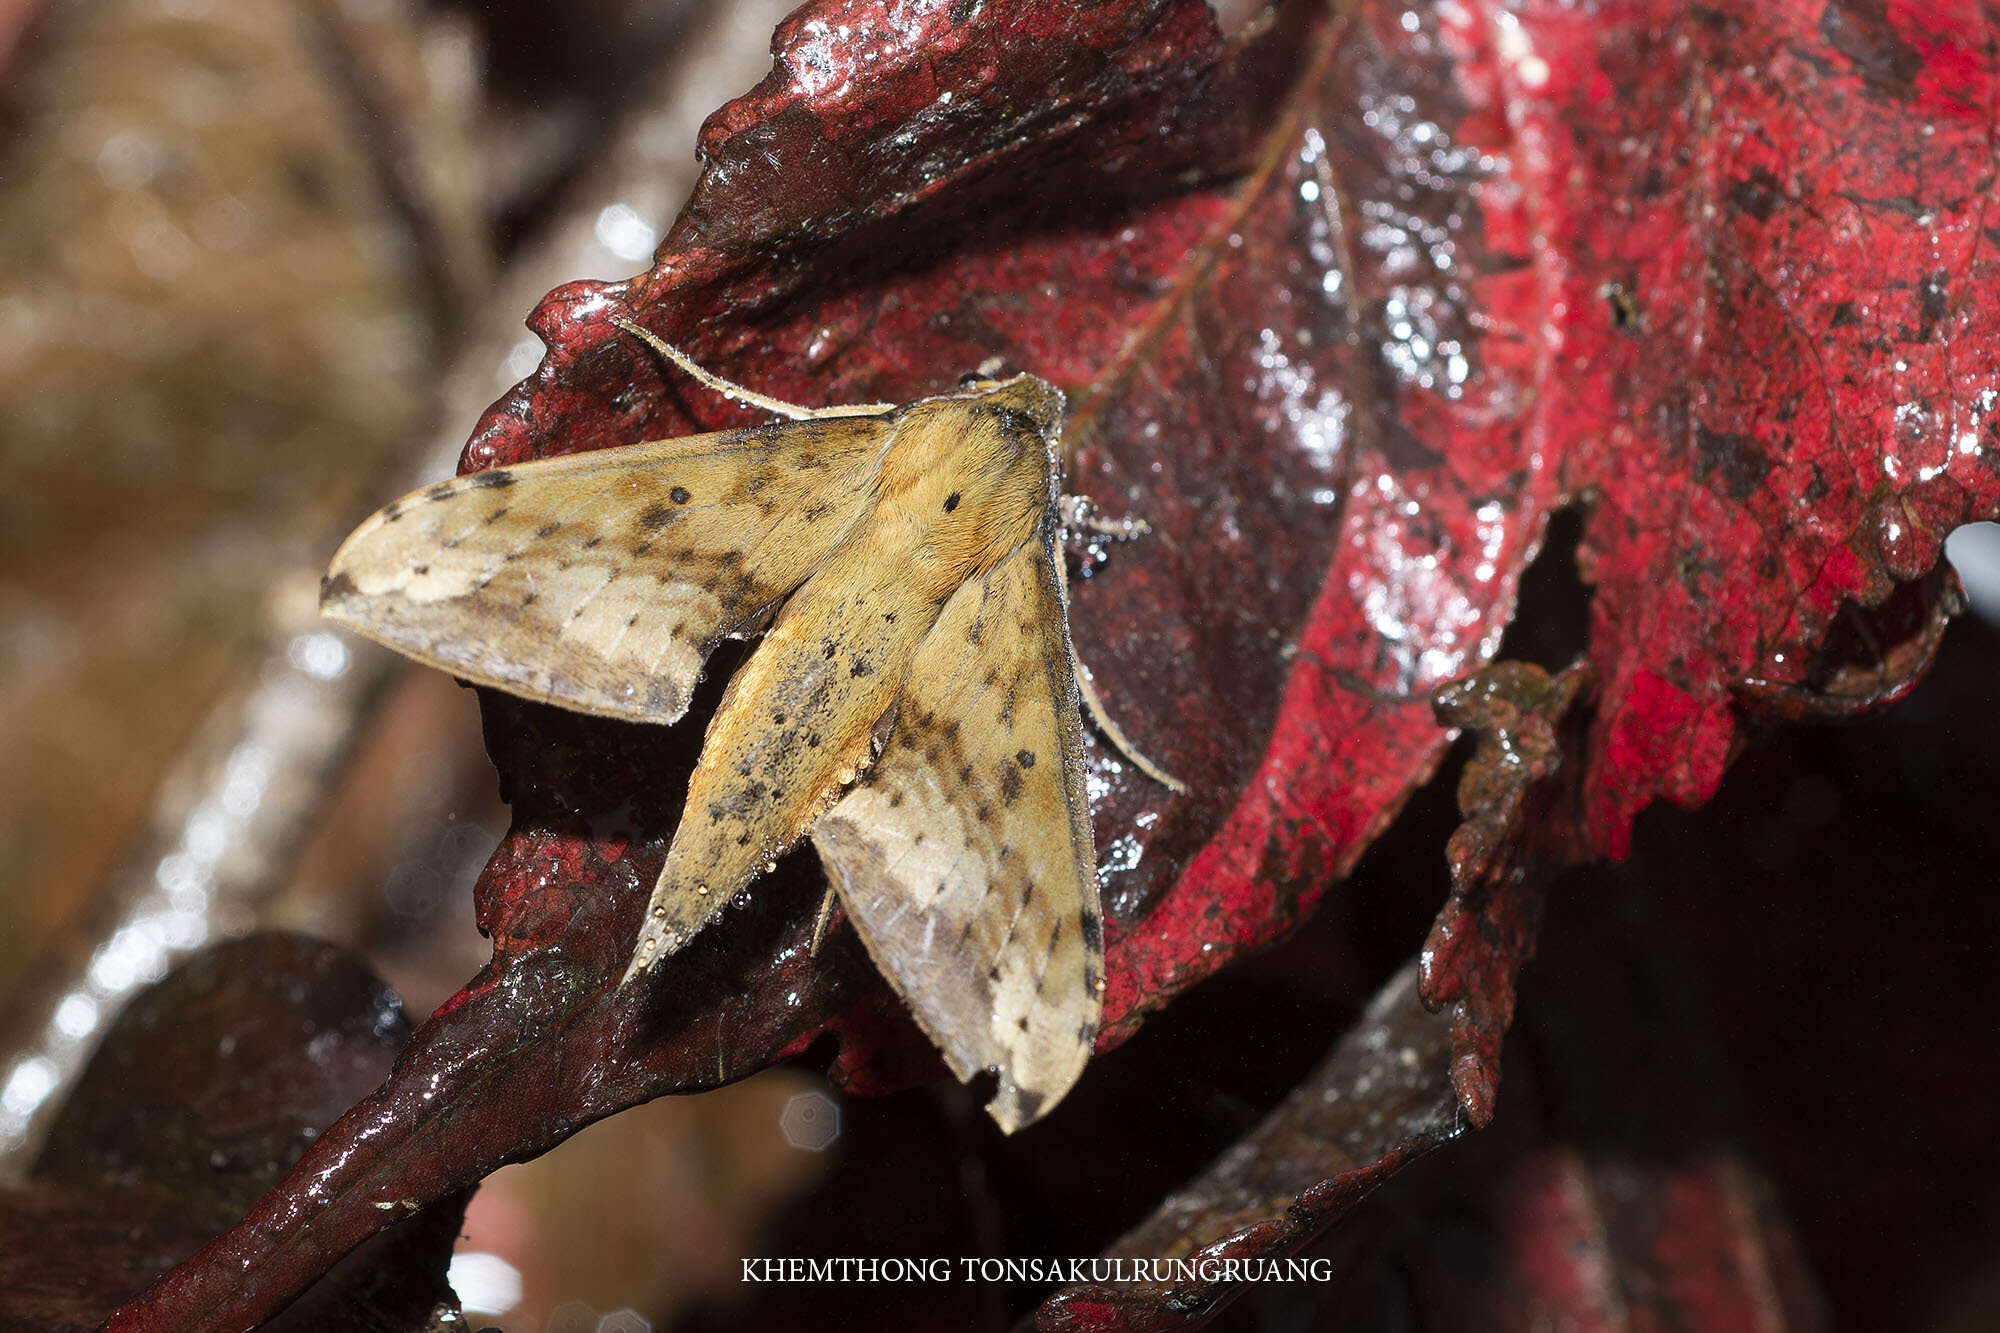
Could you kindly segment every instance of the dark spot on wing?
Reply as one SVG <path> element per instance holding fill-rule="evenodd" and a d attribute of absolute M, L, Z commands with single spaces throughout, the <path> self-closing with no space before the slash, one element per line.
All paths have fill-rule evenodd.
<path fill-rule="evenodd" d="M 322 579 L 320 596 L 322 603 L 343 599 L 355 595 L 359 588 L 344 570 L 327 576 Z"/>
<path fill-rule="evenodd" d="M 786 715 L 782 712 L 772 712 L 772 721 L 774 725 L 783 725 L 786 721 Z"/>
<path fill-rule="evenodd" d="M 382 516 L 385 521 L 394 522 L 404 516 L 405 511 L 400 500 L 391 503 L 382 510 Z"/>
<path fill-rule="evenodd" d="M 516 479 L 510 472 L 503 469 L 495 469 L 481 472 L 474 475 L 468 484 L 472 488 L 489 489 L 504 488 L 513 485 Z"/>
<path fill-rule="evenodd" d="M 602 543 L 603 539 L 603 535 L 599 534 L 593 536 L 582 544 L 583 549 L 592 549 Z"/>
<path fill-rule="evenodd" d="M 1082 936 L 1087 947 L 1094 953 L 1101 952 L 1103 945 L 1101 920 L 1095 913 L 1087 912 L 1081 916 L 1080 923 Z"/>
<path fill-rule="evenodd" d="M 657 532 L 674 518 L 674 511 L 666 505 L 656 502 L 643 509 L 635 518 L 635 526 L 646 533 Z"/>
<path fill-rule="evenodd" d="M 413 576 L 421 577 L 429 572 L 430 568 L 430 564 L 421 564 L 413 567 L 411 572 Z"/>
<path fill-rule="evenodd" d="M 953 492 L 948 495 L 944 502 L 943 507 L 946 513 L 954 511 L 958 506 L 961 500 L 961 495 L 957 492 Z"/>
<path fill-rule="evenodd" d="M 850 676 L 855 678 L 864 677 L 872 673 L 872 668 L 864 661 L 857 658 L 850 667 Z"/>
<path fill-rule="evenodd" d="M 1034 767 L 1037 757 L 1030 751 L 1024 749 L 1018 752 L 1015 757 L 1018 765 L 1023 769 L 1030 769 Z"/>
<path fill-rule="evenodd" d="M 1003 803 L 1011 805 L 1018 799 L 1022 786 L 1022 780 L 1018 770 L 1010 768 L 1002 771 L 999 787 Z"/>
<path fill-rule="evenodd" d="M 670 498 L 677 505 L 685 505 L 691 498 L 691 493 L 682 486 L 674 486 L 670 492 Z"/>
<path fill-rule="evenodd" d="M 891 808 L 898 808 L 903 803 L 904 797 L 902 792 L 897 791 L 890 794 L 887 805 Z"/>
<path fill-rule="evenodd" d="M 496 523 L 510 512 L 510 507 L 503 505 L 487 514 L 484 520 L 485 524 L 490 525 Z"/>
<path fill-rule="evenodd" d="M 539 526 L 535 531 L 535 536 L 539 539 L 545 539 L 552 535 L 562 527 L 561 522 L 552 521 Z"/>

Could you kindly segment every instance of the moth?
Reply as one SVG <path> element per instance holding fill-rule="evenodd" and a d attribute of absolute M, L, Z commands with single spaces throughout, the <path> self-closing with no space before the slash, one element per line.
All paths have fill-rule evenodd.
<path fill-rule="evenodd" d="M 1088 702 L 1104 734 L 1161 782 L 1179 785 L 1132 749 L 1098 706 L 1069 639 L 1060 500 L 1062 392 L 1034 375 L 968 376 L 957 390 L 912 402 L 809 409 L 771 399 L 714 376 L 636 323 L 616 322 L 707 387 L 780 416 L 782 421 L 475 472 L 413 492 L 366 519 L 338 549 L 322 587 L 322 612 L 360 634 L 473 683 L 600 716 L 661 725 L 681 720 L 709 653 L 726 637 L 763 637 L 729 682 L 707 732 L 680 821 L 646 911 L 625 982 L 673 954 L 792 845 L 810 833 L 836 894 L 873 959 L 962 1082 L 987 1069 L 999 1075 L 989 1112 L 1006 1132 L 1036 1120 L 1075 1084 L 1095 1040 L 1105 980 L 1091 816 L 1083 784 L 1080 705 Z"/>

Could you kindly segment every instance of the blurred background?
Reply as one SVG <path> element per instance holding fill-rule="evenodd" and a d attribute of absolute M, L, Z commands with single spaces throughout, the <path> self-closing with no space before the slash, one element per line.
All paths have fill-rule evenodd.
<path fill-rule="evenodd" d="M 480 410 L 540 359 L 522 320 L 545 290 L 576 277 L 622 277 L 642 268 L 695 178 L 694 135 L 705 114 L 763 77 L 782 4 L 772 0 L 591 0 L 577 5 L 203 0 L 0 3 L 0 420 L 0 840 L 0 1159 L 19 1171 L 51 1104 L 126 996 L 204 940 L 261 926 L 302 930 L 360 947 L 419 1019 L 459 987 L 488 953 L 473 925 L 470 884 L 506 826 L 469 692 L 317 623 L 317 581 L 333 545 L 366 512 L 413 485 L 447 476 Z M 797 1095 L 833 1113 L 810 1075 L 779 1070 L 707 1098 L 665 1100 L 597 1127 L 556 1157 L 509 1171 L 480 1193 L 455 1278 L 462 1296 L 519 1329 L 593 1329 L 620 1310 L 659 1312 L 734 1276 L 768 1210 L 823 1169 L 814 1132 L 792 1147 L 782 1117 Z M 609 1210 L 624 1220 L 615 1232 L 583 1224 Z"/>
<path fill-rule="evenodd" d="M 203 941 L 261 926 L 307 931 L 360 948 L 421 1019 L 485 961 L 469 886 L 506 825 L 469 692 L 318 624 L 316 585 L 329 552 L 356 520 L 406 488 L 447 475 L 480 410 L 540 359 L 521 320 L 550 287 L 640 271 L 695 179 L 694 134 L 706 114 L 762 77 L 785 0 L 465 0 L 0 0 L 0 754 L 0 1169 L 19 1170 L 50 1107 L 123 1000 Z M 1996 774 L 1993 630 L 1957 630 L 1939 678 L 1889 720 L 1764 747 L 1703 815 L 1649 814 L 1625 879 L 1670 881 L 1702 994 L 1755 1067 L 1759 1028 L 1820 985 L 1876 996 L 1888 1018 L 1746 1080 L 1746 1112 L 1837 1307 L 1900 1311 L 1885 1327 L 1969 1328 L 2000 1306 L 1992 1195 L 1953 1202 L 1954 1175 L 1990 1164 L 1990 1148 L 1896 1135 L 1924 1104 L 1994 1092 L 1994 1067 L 1902 1070 L 1841 1100 L 1837 1071 L 1910 1051 L 1990 981 L 1945 985 L 1931 964 L 1973 971 L 1992 955 L 1994 910 L 1966 905 L 2000 839 L 1970 801 Z M 1090 1253 L 1279 1096 L 1361 997 L 1328 994 L 1313 961 L 1355 917 L 1328 911 L 1295 943 L 1201 993 L 1110 1061 L 1105 1087 L 1169 1082 L 1135 1161 L 1098 1165 L 1073 1228 L 1033 1250 L 993 1234 L 993 1147 L 954 1150 L 977 1111 L 952 1090 L 847 1105 L 807 1069 L 778 1069 L 701 1098 L 668 1098 L 601 1123 L 543 1159 L 498 1173 L 476 1195 L 452 1277 L 474 1318 L 520 1333 L 723 1325 L 751 1253 Z M 1443 895 L 1448 771 L 1342 897 L 1381 940 L 1379 974 L 1407 956 Z M 1870 1293 L 1847 1260 L 1887 1216 L 1917 1227 L 1950 1215 L 1959 1248 L 1915 1238 L 1904 1287 Z M 2000 618 L 2000 530 L 1982 524 L 1951 544 L 1980 616 Z M 1839 1144 L 1893 1159 L 1871 1191 L 1821 1189 Z M 1554 542 L 1544 619 L 1575 618 L 1582 603 Z M 1868 873 L 1856 917 L 1894 928 L 1840 926 L 1838 874 Z M 1023 1293 L 969 1293 L 999 1327 Z M 943 1214 L 910 1204 L 945 1192 Z"/>

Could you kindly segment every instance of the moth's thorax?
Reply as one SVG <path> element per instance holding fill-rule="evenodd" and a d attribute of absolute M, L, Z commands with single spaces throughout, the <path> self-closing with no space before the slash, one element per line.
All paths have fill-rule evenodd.
<path fill-rule="evenodd" d="M 889 544 L 906 548 L 909 577 L 935 582 L 939 598 L 968 578 L 985 572 L 1031 537 L 1044 519 L 1057 491 L 1053 445 L 1060 424 L 1063 396 L 1050 385 L 1027 375 L 1007 381 L 976 385 L 964 393 L 920 401 L 904 410 L 879 476 L 878 532 Z"/>

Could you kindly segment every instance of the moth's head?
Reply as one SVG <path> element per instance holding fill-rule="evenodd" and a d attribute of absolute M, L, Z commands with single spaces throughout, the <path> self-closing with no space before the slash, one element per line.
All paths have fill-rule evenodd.
<path fill-rule="evenodd" d="M 1019 373 L 1007 378 L 990 378 L 978 372 L 962 376 L 959 390 L 951 397 L 978 399 L 985 405 L 1022 414 L 1031 420 L 1044 439 L 1054 439 L 1059 433 L 1065 407 L 1065 396 L 1058 388 L 1031 374 Z"/>

